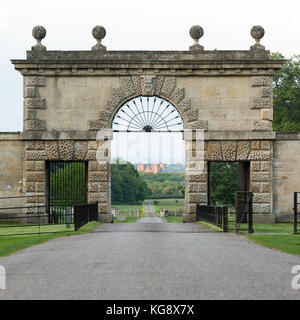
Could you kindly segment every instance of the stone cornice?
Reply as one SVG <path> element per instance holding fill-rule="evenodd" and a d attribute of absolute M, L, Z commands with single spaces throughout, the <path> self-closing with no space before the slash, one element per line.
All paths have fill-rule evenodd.
<path fill-rule="evenodd" d="M 27 52 L 27 60 L 11 60 L 16 69 L 24 75 L 48 75 L 77 76 L 122 75 L 154 74 L 186 76 L 192 75 L 213 76 L 239 75 L 243 76 L 254 75 L 273 75 L 276 70 L 280 69 L 284 61 L 280 60 L 269 60 L 269 51 L 261 51 L 252 50 L 248 51 L 205 51 L 201 53 L 194 53 L 187 51 L 109 51 L 105 53 L 101 53 L 89 51 L 47 51 L 42 53 L 38 53 L 31 51 Z"/>

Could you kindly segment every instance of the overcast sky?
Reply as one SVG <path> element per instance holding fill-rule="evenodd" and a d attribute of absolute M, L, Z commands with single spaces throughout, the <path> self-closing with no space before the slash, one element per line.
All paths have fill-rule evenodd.
<path fill-rule="evenodd" d="M 200 42 L 207 50 L 215 49 L 226 50 L 235 49 L 248 50 L 254 42 L 250 35 L 250 30 L 253 25 L 263 25 L 266 33 L 261 43 L 272 52 L 279 51 L 289 57 L 293 54 L 300 54 L 300 0 L 271 1 L 253 0 L 249 1 L 233 0 L 211 0 L 207 1 L 195 0 L 180 1 L 176 0 L 100 0 L 70 1 L 44 0 L 40 1 L 34 0 L 19 1 L 13 0 L 0 0 L 0 38 L 1 42 L 0 59 L 0 131 L 22 131 L 22 78 L 9 62 L 11 58 L 25 58 L 25 53 L 35 42 L 31 34 L 33 26 L 42 25 L 47 29 L 47 35 L 43 42 L 49 50 L 88 50 L 96 43 L 90 34 L 94 25 L 104 25 L 108 33 L 102 43 L 110 50 L 186 50 L 193 42 L 188 33 L 191 26 L 197 24 L 202 26 L 205 33 Z"/>

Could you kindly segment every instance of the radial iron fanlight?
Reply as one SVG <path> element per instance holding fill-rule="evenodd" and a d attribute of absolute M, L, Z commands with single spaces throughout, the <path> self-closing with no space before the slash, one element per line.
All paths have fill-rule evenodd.
<path fill-rule="evenodd" d="M 115 131 L 128 131 L 161 132 L 163 131 L 172 132 L 184 131 L 184 124 L 181 116 L 175 107 L 169 102 L 162 98 L 154 96 L 149 97 L 141 96 L 140 97 L 134 98 L 127 102 L 119 109 L 114 118 L 112 125 L 112 129 Z"/>

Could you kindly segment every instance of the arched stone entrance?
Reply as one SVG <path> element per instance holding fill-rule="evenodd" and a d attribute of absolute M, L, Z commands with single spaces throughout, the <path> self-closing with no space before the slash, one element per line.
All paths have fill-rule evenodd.
<path fill-rule="evenodd" d="M 106 143 L 97 139 L 97 133 L 102 130 L 111 130 L 112 122 L 116 113 L 123 104 L 133 98 L 141 96 L 156 96 L 168 100 L 179 112 L 189 133 L 185 138 L 187 151 L 191 156 L 186 156 L 188 169 L 192 169 L 186 179 L 186 213 L 183 220 L 187 222 L 195 220 L 196 203 L 207 203 L 207 161 L 250 161 L 250 191 L 254 192 L 254 212 L 260 215 L 289 211 L 276 200 L 281 196 L 279 180 L 284 176 L 292 182 L 293 188 L 297 190 L 293 170 L 277 170 L 277 157 L 283 167 L 285 159 L 296 158 L 294 154 L 282 156 L 282 150 L 291 150 L 286 145 L 292 146 L 300 138 L 296 135 L 287 137 L 280 136 L 272 131 L 272 76 L 281 66 L 284 61 L 270 60 L 270 53 L 259 42 L 261 33 L 253 33 L 253 37 L 258 41 L 250 50 L 207 51 L 198 43 L 201 33 L 194 31 L 201 30 L 197 27 L 191 29 L 191 34 L 196 43 L 190 47 L 188 51 L 108 51 L 97 37 L 105 33 L 95 34 L 99 44 L 87 51 L 49 51 L 39 43 L 28 52 L 26 60 L 12 60 L 15 67 L 24 77 L 24 131 L 10 136 L 2 134 L 1 139 L 5 145 L 17 145 L 16 169 L 17 174 L 3 173 L 2 181 L 14 180 L 9 190 L 30 195 L 46 193 L 47 189 L 45 161 L 86 161 L 88 166 L 87 179 L 88 202 L 99 201 L 99 216 L 102 221 L 111 222 L 109 180 L 110 173 L 108 163 L 97 163 L 97 150 Z M 201 171 L 197 169 L 198 162 L 205 163 Z M 11 157 L 9 146 L 5 151 L 5 156 Z M 197 136 L 197 131 L 204 132 L 202 137 Z M 7 195 L 9 191 L 2 191 L 2 195 Z M 41 33 L 34 33 L 37 39 Z M 32 199 L 28 198 L 28 206 Z"/>

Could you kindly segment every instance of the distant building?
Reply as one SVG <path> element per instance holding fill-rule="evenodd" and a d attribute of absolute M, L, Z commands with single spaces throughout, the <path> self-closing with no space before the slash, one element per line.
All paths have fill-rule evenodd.
<path fill-rule="evenodd" d="M 142 164 L 140 163 L 136 165 L 137 171 L 140 172 L 150 173 L 157 174 L 159 172 L 165 172 L 166 170 L 166 165 L 162 163 L 158 164 Z"/>

